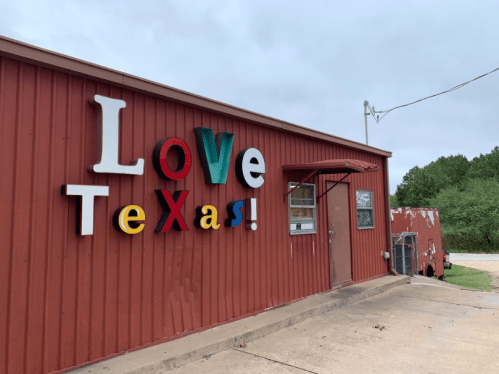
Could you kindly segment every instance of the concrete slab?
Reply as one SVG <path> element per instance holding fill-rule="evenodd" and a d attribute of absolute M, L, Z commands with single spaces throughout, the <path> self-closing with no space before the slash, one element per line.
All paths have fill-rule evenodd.
<path fill-rule="evenodd" d="M 472 291 L 440 286 L 443 282 L 429 279 L 426 283 L 408 284 L 343 307 L 325 315 L 316 316 L 258 340 L 246 344 L 245 348 L 233 349 L 187 365 L 171 372 L 175 374 L 206 373 L 229 373 L 252 374 L 295 369 L 310 373 L 469 373 L 473 372 L 488 373 L 499 372 L 499 360 L 496 352 L 499 341 L 499 295 L 491 292 Z M 261 360 L 269 360 L 268 367 L 263 366 Z"/>
<path fill-rule="evenodd" d="M 436 281 L 435 279 L 424 276 L 418 275 L 416 275 L 411 278 L 411 284 L 429 284 L 433 286 L 431 287 L 446 288 L 450 288 L 468 290 L 467 288 L 464 288 L 460 286 L 445 282 L 441 281 Z"/>
<path fill-rule="evenodd" d="M 256 315 L 194 334 L 169 342 L 136 351 L 71 371 L 72 374 L 95 373 L 124 374 L 157 374 L 176 368 L 219 352 L 251 342 L 314 317 L 325 314 L 342 307 L 387 291 L 395 287 L 410 283 L 410 278 L 406 276 L 388 276 L 322 294 L 313 295 L 303 300 Z M 267 363 L 259 362 L 261 370 L 268 370 L 273 373 L 275 368 Z M 295 371 L 281 371 L 291 373 Z"/>

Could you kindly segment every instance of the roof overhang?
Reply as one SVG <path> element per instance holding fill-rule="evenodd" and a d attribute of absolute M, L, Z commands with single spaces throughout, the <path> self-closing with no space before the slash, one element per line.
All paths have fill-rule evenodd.
<path fill-rule="evenodd" d="M 332 174 L 355 173 L 377 172 L 379 169 L 378 165 L 359 160 L 349 159 L 334 159 L 332 160 L 327 160 L 308 163 L 292 165 L 285 165 L 282 167 L 283 171 L 311 172 L 315 171 L 315 174 Z"/>
<path fill-rule="evenodd" d="M 379 169 L 378 165 L 359 160 L 349 159 L 335 159 L 331 160 L 326 160 L 294 165 L 284 165 L 281 169 L 285 172 L 304 172 L 309 174 L 303 179 L 293 188 L 284 194 L 284 198 L 304 183 L 315 175 L 326 174 L 347 174 L 319 196 L 317 196 L 317 201 L 335 187 L 339 183 L 352 173 L 358 173 L 377 172 Z"/>

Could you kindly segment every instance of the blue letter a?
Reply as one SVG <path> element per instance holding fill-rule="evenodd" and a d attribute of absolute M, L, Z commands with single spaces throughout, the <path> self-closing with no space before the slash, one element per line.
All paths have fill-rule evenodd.
<path fill-rule="evenodd" d="M 217 133 L 216 143 L 212 129 L 200 127 L 194 129 L 200 159 L 205 177 L 205 182 L 208 184 L 225 184 L 226 182 L 229 165 L 230 163 L 231 153 L 234 137 L 234 133 L 224 132 Z"/>

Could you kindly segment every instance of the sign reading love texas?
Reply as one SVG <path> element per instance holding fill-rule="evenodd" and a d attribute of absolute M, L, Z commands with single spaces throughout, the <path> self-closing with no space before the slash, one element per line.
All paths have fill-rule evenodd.
<path fill-rule="evenodd" d="M 144 159 L 139 158 L 130 165 L 120 165 L 118 160 L 119 150 L 119 114 L 121 109 L 126 107 L 126 101 L 95 95 L 88 101 L 98 109 L 98 140 L 97 144 L 99 152 L 98 163 L 89 167 L 92 172 L 134 175 L 144 175 Z M 227 132 L 219 132 L 215 139 L 212 129 L 200 127 L 194 129 L 197 146 L 206 184 L 226 184 L 231 155 L 234 134 Z M 181 138 L 169 138 L 158 141 L 153 153 L 153 165 L 159 176 L 168 180 L 181 180 L 189 174 L 192 162 L 192 156 L 189 146 Z M 80 206 L 77 227 L 77 233 L 81 235 L 93 235 L 94 199 L 98 196 L 109 196 L 109 186 L 83 185 L 69 185 L 62 185 L 62 195 L 78 197 Z M 188 227 L 181 213 L 182 207 L 190 191 L 184 190 L 176 191 L 172 194 L 166 190 L 155 190 L 164 212 L 156 227 L 156 232 L 168 232 L 171 227 L 179 231 L 187 231 Z M 259 188 L 264 184 L 265 162 L 260 150 L 253 148 L 240 150 L 236 160 L 236 176 L 241 184 L 249 188 Z M 139 205 L 128 205 L 118 209 L 112 218 L 115 228 L 129 234 L 137 234 L 145 228 L 145 212 Z M 225 227 L 238 227 L 243 221 L 242 209 L 245 208 L 247 225 L 247 229 L 256 230 L 256 198 L 246 198 L 248 199 L 231 201 L 227 206 L 228 217 L 225 221 Z M 195 226 L 204 229 L 216 229 L 220 227 L 217 208 L 213 204 L 196 207 Z M 167 155 L 170 150 L 175 151 L 178 159 L 177 170 L 171 170 L 167 162 Z"/>

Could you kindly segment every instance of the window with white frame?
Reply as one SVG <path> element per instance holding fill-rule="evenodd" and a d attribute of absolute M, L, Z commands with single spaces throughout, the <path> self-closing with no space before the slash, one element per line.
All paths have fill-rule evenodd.
<path fill-rule="evenodd" d="M 357 219 L 358 229 L 365 229 L 374 228 L 373 202 L 373 196 L 372 191 L 361 190 L 357 190 L 356 193 L 357 215 Z"/>
<path fill-rule="evenodd" d="M 315 188 L 315 184 L 306 184 L 304 183 L 289 194 L 289 212 L 290 234 L 305 234 L 316 233 L 316 209 Z M 289 191 L 299 184 L 292 181 L 289 185 Z"/>

